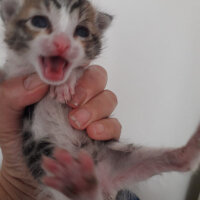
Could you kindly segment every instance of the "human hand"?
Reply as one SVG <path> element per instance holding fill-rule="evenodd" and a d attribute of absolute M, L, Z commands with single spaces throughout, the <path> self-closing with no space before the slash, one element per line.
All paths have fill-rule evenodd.
<path fill-rule="evenodd" d="M 22 122 L 21 118 L 25 107 L 35 103 L 42 99 L 48 90 L 48 86 L 41 82 L 37 75 L 32 75 L 28 77 L 15 78 L 4 82 L 0 85 L 0 109 L 1 113 L 0 118 L 0 145 L 2 149 L 3 156 L 3 160 L 0 178 L 0 196 L 17 200 L 20 199 L 35 199 L 35 197 L 39 191 L 37 187 L 37 183 L 31 177 L 25 165 L 21 151 L 21 128 Z M 101 119 L 108 116 L 113 110 L 117 103 L 115 95 L 111 92 L 107 91 L 103 91 L 107 80 L 106 72 L 101 67 L 93 67 L 97 69 L 91 68 L 85 72 L 84 76 L 80 80 L 78 84 L 76 94 L 70 105 L 75 108 L 69 115 L 71 123 L 75 128 L 82 129 L 87 129 L 88 135 L 94 139 L 102 140 L 111 139 L 117 139 L 120 134 L 120 123 L 115 119 Z M 77 122 L 78 116 L 77 112 L 84 109 L 88 110 L 91 113 L 90 118 L 87 123 L 80 123 L 79 127 Z M 99 134 L 95 134 L 97 133 L 94 127 L 99 124 L 104 126 L 104 130 Z M 100 111 L 99 108 L 101 105 L 105 106 Z M 81 91 L 83 95 L 78 95 L 79 91 Z M 80 119 L 84 119 L 83 114 Z"/>
<path fill-rule="evenodd" d="M 48 90 L 48 86 L 41 81 L 37 75 L 32 75 L 28 77 L 13 78 L 15 79 L 8 80 L 0 84 L 0 144 L 2 151 L 3 156 L 2 167 L 0 173 L 0 195 L 1 199 L 16 200 L 22 200 L 35 199 L 35 196 L 40 192 L 35 181 L 34 181 L 25 165 L 22 153 L 22 137 L 21 133 L 22 129 L 22 117 L 24 108 L 29 105 L 33 104 L 37 102 L 44 97 Z"/>
<path fill-rule="evenodd" d="M 115 108 L 117 104 L 117 99 L 114 93 L 110 91 L 105 89 L 107 82 L 107 73 L 102 67 L 98 66 L 91 66 L 84 74 L 80 79 L 77 84 L 76 89 L 76 93 L 69 105 L 74 108 L 69 114 L 70 123 L 75 129 L 82 130 L 86 129 L 89 137 L 95 140 L 102 140 L 119 139 L 121 131 L 121 126 L 118 120 L 114 118 L 108 118 L 111 114 Z"/>

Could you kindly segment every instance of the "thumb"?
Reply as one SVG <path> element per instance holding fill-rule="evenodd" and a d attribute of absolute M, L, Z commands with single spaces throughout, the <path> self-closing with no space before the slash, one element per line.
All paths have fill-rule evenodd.
<path fill-rule="evenodd" d="M 32 75 L 18 78 L 14 78 L 10 80 L 3 82 L 0 86 L 0 123 L 3 124 L 7 124 L 8 121 L 16 121 L 22 113 L 24 108 L 29 105 L 36 103 L 44 97 L 48 90 L 48 86 L 42 82 L 38 76 L 39 75 L 33 74 Z"/>

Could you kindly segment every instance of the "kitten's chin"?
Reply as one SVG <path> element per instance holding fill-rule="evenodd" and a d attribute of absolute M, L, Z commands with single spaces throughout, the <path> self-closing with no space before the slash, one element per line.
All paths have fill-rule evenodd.
<path fill-rule="evenodd" d="M 40 56 L 39 59 L 40 66 L 42 74 L 42 75 L 44 78 L 45 82 L 50 83 L 56 85 L 60 84 L 60 83 L 64 82 L 65 76 L 66 78 L 66 73 L 68 72 L 70 67 L 70 63 L 65 59 L 59 56 L 52 56 L 48 57 Z"/>

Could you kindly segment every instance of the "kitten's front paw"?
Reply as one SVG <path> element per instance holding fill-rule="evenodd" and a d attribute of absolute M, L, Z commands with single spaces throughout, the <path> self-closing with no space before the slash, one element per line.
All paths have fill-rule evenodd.
<path fill-rule="evenodd" d="M 69 198 L 77 199 L 80 196 L 82 196 L 88 193 L 92 193 L 97 187 L 97 180 L 94 171 L 94 166 L 93 162 L 91 158 L 87 153 L 83 152 L 79 154 L 78 158 L 73 158 L 67 151 L 60 149 L 58 149 L 54 154 L 55 160 L 48 158 L 45 157 L 44 160 L 43 165 L 45 169 L 53 175 L 54 176 L 49 176 L 44 178 L 43 181 L 45 184 L 61 192 Z"/>
<path fill-rule="evenodd" d="M 51 98 L 53 98 L 57 100 L 58 102 L 63 104 L 69 102 L 71 99 L 75 92 L 74 93 L 74 88 L 70 87 L 70 84 L 69 86 L 66 82 L 65 84 L 63 84 L 59 86 L 51 86 L 50 90 L 50 94 Z"/>
<path fill-rule="evenodd" d="M 58 102 L 63 104 L 69 102 L 74 94 L 75 94 L 75 88 L 77 80 L 77 74 L 75 73 L 73 74 L 72 74 L 67 82 L 61 85 L 57 86 L 51 86 L 50 89 L 50 94 L 51 98 L 53 98 L 57 100 Z"/>

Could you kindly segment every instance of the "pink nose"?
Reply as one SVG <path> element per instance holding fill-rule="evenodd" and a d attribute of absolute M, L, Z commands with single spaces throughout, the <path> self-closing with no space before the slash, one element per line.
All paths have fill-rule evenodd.
<path fill-rule="evenodd" d="M 60 35 L 56 35 L 54 38 L 53 43 L 57 52 L 57 53 L 62 55 L 62 54 L 67 52 L 69 49 L 71 45 L 70 40 L 65 34 L 58 34 Z"/>

